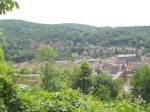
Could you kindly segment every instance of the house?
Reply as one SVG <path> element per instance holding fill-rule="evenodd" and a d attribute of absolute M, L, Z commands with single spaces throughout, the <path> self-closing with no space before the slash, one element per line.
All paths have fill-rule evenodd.
<path fill-rule="evenodd" d="M 135 70 L 141 68 L 145 66 L 145 64 L 141 62 L 137 62 L 135 63 L 129 63 L 127 68 L 130 70 Z"/>
<path fill-rule="evenodd" d="M 85 50 L 83 53 L 83 59 L 87 59 L 86 60 L 91 58 L 88 54 L 87 50 L 86 52 Z"/>
<path fill-rule="evenodd" d="M 75 57 L 79 57 L 78 53 L 71 53 L 71 56 Z"/>
<path fill-rule="evenodd" d="M 104 63 L 102 67 L 102 71 L 104 74 L 108 74 L 111 75 L 111 65 L 106 63 Z"/>
<path fill-rule="evenodd" d="M 32 51 L 37 50 L 40 46 L 41 45 L 49 46 L 54 48 L 56 50 L 64 50 L 64 45 L 62 43 L 54 42 L 55 43 L 51 42 L 48 44 L 46 44 L 46 41 L 42 41 L 38 43 L 36 43 L 33 41 L 31 41 L 30 46 L 30 50 Z"/>
<path fill-rule="evenodd" d="M 117 64 L 112 64 L 111 67 L 111 74 L 115 74 L 119 72 L 120 72 L 120 66 Z"/>
<path fill-rule="evenodd" d="M 52 47 L 57 50 L 62 50 L 63 52 L 64 48 L 64 47 L 62 43 L 56 43 L 58 42 L 53 43 L 51 41 L 49 45 L 51 46 L 49 47 Z"/>

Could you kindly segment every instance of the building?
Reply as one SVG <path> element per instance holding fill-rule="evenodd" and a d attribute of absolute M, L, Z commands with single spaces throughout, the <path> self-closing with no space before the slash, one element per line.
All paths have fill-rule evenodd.
<path fill-rule="evenodd" d="M 124 62 L 128 64 L 130 62 L 140 62 L 141 61 L 141 57 L 139 53 L 139 49 L 137 47 L 135 50 L 135 54 L 126 54 L 118 55 L 118 57 L 120 61 L 120 63 L 124 63 Z"/>
<path fill-rule="evenodd" d="M 49 47 L 52 47 L 56 50 L 62 50 L 63 52 L 64 48 L 64 47 L 62 43 L 56 43 L 58 42 L 53 43 L 51 41 L 49 45 L 51 46 Z"/>
<path fill-rule="evenodd" d="M 40 46 L 41 45 L 49 46 L 55 49 L 56 50 L 62 50 L 63 52 L 64 48 L 64 45 L 62 43 L 54 42 L 55 43 L 51 42 L 48 44 L 47 45 L 45 41 L 40 41 L 42 42 L 37 43 L 33 41 L 31 41 L 30 46 L 30 51 L 34 51 L 38 49 Z"/>
<path fill-rule="evenodd" d="M 141 68 L 145 66 L 145 64 L 141 62 L 137 62 L 135 63 L 129 63 L 127 68 L 130 70 L 135 70 Z"/>
<path fill-rule="evenodd" d="M 111 65 L 106 63 L 104 63 L 102 67 L 102 71 L 104 74 L 108 74 L 111 75 Z"/>
<path fill-rule="evenodd" d="M 112 64 L 111 67 L 111 74 L 118 74 L 116 73 L 120 72 L 120 66 L 117 64 Z"/>

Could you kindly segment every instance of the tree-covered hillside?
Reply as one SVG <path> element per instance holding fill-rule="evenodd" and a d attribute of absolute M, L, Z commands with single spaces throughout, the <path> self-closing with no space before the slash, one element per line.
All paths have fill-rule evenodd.
<path fill-rule="evenodd" d="M 149 36 L 150 36 L 149 30 L 150 28 L 149 26 L 129 27 L 119 27 L 115 28 L 107 27 L 96 27 L 87 25 L 77 24 L 40 24 L 29 22 L 18 20 L 1 20 L 0 23 L 0 28 L 3 28 L 3 39 L 1 38 L 0 45 L 4 50 L 5 52 L 5 56 L 6 60 L 12 60 L 16 62 L 19 62 L 27 60 L 31 61 L 34 57 L 34 54 L 32 50 L 30 50 L 31 46 L 31 42 L 39 43 L 43 42 L 46 44 L 48 44 L 52 42 L 55 43 L 59 43 L 63 44 L 64 48 L 64 51 L 59 51 L 58 59 L 63 59 L 67 57 L 71 57 L 71 55 L 69 54 L 76 52 L 80 55 L 81 54 L 85 51 L 90 51 L 89 47 L 90 45 L 94 46 L 109 47 L 124 47 L 128 46 L 133 47 L 139 47 L 143 46 L 144 48 L 143 53 L 148 53 L 150 52 L 149 47 L 150 49 L 150 40 Z M 5 37 L 6 42 L 3 41 L 4 37 Z"/>
<path fill-rule="evenodd" d="M 63 26 L 76 29 L 85 30 L 97 29 L 98 27 L 93 26 L 89 25 L 80 24 L 72 23 L 63 23 L 65 24 L 60 24 Z"/>
<path fill-rule="evenodd" d="M 116 27 L 116 29 L 118 29 L 122 31 L 126 31 L 131 33 L 140 35 L 146 37 L 146 36 L 150 36 L 150 26 L 132 26 L 128 27 Z"/>

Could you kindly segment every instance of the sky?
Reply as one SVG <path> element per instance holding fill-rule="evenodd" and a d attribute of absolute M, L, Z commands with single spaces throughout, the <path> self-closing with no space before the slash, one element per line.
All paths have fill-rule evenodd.
<path fill-rule="evenodd" d="M 6 13 L 6 15 L 0 15 L 0 20 L 3 19 L 16 19 L 28 21 L 38 23 L 52 24 L 69 23 L 77 23 L 90 25 L 102 27 L 105 26 L 109 26 L 113 27 L 120 26 L 137 26 L 150 25 L 150 0 L 16 0 L 19 4 L 20 5 L 20 9 L 15 9 L 11 12 Z"/>

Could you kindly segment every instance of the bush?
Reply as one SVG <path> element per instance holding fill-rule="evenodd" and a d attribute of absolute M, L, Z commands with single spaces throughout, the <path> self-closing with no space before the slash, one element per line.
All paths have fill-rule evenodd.
<path fill-rule="evenodd" d="M 24 105 L 24 103 L 23 98 L 22 100 L 20 93 L 19 95 L 17 87 L 13 85 L 11 81 L 9 80 L 4 76 L 0 75 L 0 101 L 1 107 L 0 105 L 0 110 L 2 110 L 10 112 L 17 112 L 26 110 L 26 105 Z"/>
<path fill-rule="evenodd" d="M 33 73 L 32 69 L 28 68 L 30 67 L 25 66 L 23 68 L 22 66 L 18 72 L 21 74 L 32 74 Z"/>

